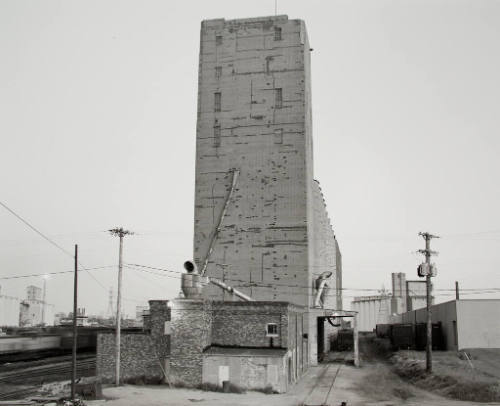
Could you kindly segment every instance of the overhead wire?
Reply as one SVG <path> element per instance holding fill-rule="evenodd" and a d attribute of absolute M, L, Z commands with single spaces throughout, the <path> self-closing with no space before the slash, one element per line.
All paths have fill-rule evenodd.
<path fill-rule="evenodd" d="M 74 254 L 68 251 L 62 247 L 54 241 L 39 230 L 29 222 L 0 200 L 0 205 L 24 224 L 40 236 L 45 240 L 58 249 L 66 255 L 74 259 Z M 102 288 L 107 291 L 106 287 L 89 271 L 85 267 L 81 266 L 83 270 L 87 271 L 87 274 Z M 79 266 L 81 263 L 79 260 L 78 262 Z"/>

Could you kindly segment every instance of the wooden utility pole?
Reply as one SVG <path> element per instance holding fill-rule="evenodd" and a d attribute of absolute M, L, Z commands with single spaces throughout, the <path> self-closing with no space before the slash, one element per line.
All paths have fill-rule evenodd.
<path fill-rule="evenodd" d="M 123 245 L 123 239 L 125 235 L 130 235 L 134 233 L 125 229 L 121 228 L 122 227 L 108 230 L 112 235 L 119 237 L 119 258 L 118 281 L 117 306 L 116 313 L 116 338 L 115 342 L 116 348 L 115 381 L 115 385 L 119 387 L 120 381 L 120 356 L 121 350 L 120 346 L 121 342 L 121 297 L 122 275 L 122 267 Z"/>
<path fill-rule="evenodd" d="M 426 290 L 427 324 L 426 356 L 426 371 L 431 374 L 432 370 L 432 321 L 431 298 L 431 292 L 432 286 L 431 281 L 431 277 L 436 275 L 436 271 L 434 265 L 431 264 L 430 260 L 432 255 L 437 255 L 437 252 L 430 250 L 430 240 L 433 238 L 440 238 L 427 232 L 420 232 L 419 235 L 423 237 L 425 241 L 425 249 L 418 252 L 425 255 L 425 263 L 420 265 L 419 268 L 418 275 L 426 277 Z"/>
<path fill-rule="evenodd" d="M 455 286 L 456 300 L 459 300 L 459 285 L 458 281 L 455 281 Z"/>
<path fill-rule="evenodd" d="M 75 399 L 75 387 L 77 368 L 76 369 L 77 362 L 76 357 L 77 359 L 77 299 L 78 277 L 78 245 L 75 245 L 74 264 L 74 289 L 73 312 L 73 337 L 72 360 L 72 364 L 71 387 L 71 398 L 74 405 Z"/>

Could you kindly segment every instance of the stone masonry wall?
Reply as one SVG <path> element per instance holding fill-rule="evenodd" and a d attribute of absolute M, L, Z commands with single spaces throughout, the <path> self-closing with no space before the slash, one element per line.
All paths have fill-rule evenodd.
<path fill-rule="evenodd" d="M 163 376 L 159 360 L 156 353 L 155 346 L 149 334 L 143 333 L 121 333 L 121 356 L 120 381 L 142 377 L 149 379 L 156 379 L 161 380 Z M 114 333 L 99 333 L 97 340 L 97 375 L 105 382 L 115 382 L 115 337 Z"/>
<path fill-rule="evenodd" d="M 168 362 L 170 351 L 170 335 L 165 334 L 165 323 L 170 320 L 170 310 L 167 300 L 149 300 L 150 314 L 143 333 L 131 333 L 122 330 L 120 343 L 121 351 L 121 380 L 144 377 L 151 379 L 164 379 L 163 370 L 168 371 Z M 115 333 L 103 333 L 98 335 L 97 344 L 97 375 L 105 381 L 115 381 Z"/>
<path fill-rule="evenodd" d="M 211 344 L 212 326 L 212 303 L 208 301 L 198 300 L 179 299 L 173 301 L 171 312 L 172 317 L 171 326 L 170 379 L 175 383 L 179 382 L 188 385 L 195 386 L 202 383 L 203 350 Z"/>
<path fill-rule="evenodd" d="M 150 312 L 150 316 L 148 324 L 149 325 L 151 338 L 155 344 L 155 348 L 161 363 L 167 369 L 166 361 L 170 353 L 170 335 L 165 334 L 165 323 L 171 320 L 170 308 L 168 306 L 169 301 L 163 300 L 149 300 Z"/>
<path fill-rule="evenodd" d="M 259 302 L 257 305 L 252 302 L 214 302 L 213 317 L 212 345 L 222 346 L 247 347 L 262 348 L 266 347 L 287 348 L 288 344 L 288 303 L 278 302 Z M 266 327 L 267 323 L 276 323 L 278 326 L 278 331 L 279 337 L 271 338 L 266 336 Z"/>

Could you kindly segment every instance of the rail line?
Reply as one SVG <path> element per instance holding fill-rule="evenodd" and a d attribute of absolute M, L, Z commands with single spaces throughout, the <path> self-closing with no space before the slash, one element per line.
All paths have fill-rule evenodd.
<path fill-rule="evenodd" d="M 22 382 L 40 381 L 38 383 L 49 381 L 54 378 L 60 376 L 67 376 L 69 380 L 72 369 L 71 361 L 65 361 L 52 364 L 24 368 L 0 373 L 0 383 L 8 383 L 19 384 Z M 96 365 L 96 361 L 94 357 L 93 359 L 86 359 L 77 361 L 77 376 L 90 376 L 95 375 Z"/>
<path fill-rule="evenodd" d="M 340 370 L 343 364 L 340 364 L 337 369 L 333 378 L 329 389 L 326 395 L 325 400 L 323 403 L 324 405 L 328 405 L 328 403 L 327 402 L 334 385 Z"/>
<path fill-rule="evenodd" d="M 27 388 L 12 390 L 5 392 L 0 393 L 0 400 L 10 400 L 28 397 L 28 396 L 36 393 L 38 389 L 38 387 L 29 387 L 31 388 Z"/>

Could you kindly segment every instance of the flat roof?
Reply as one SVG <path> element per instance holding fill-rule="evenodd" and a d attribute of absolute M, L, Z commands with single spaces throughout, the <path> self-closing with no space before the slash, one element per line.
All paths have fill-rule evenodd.
<path fill-rule="evenodd" d="M 266 348 L 258 347 L 260 348 L 246 347 L 230 347 L 214 346 L 210 346 L 204 350 L 204 354 L 211 355 L 236 356 L 244 356 L 248 357 L 255 356 L 278 357 L 283 357 L 287 353 L 287 349 L 279 348 L 271 348 L 273 347 Z"/>

